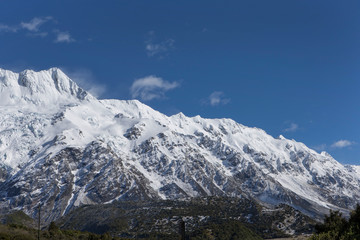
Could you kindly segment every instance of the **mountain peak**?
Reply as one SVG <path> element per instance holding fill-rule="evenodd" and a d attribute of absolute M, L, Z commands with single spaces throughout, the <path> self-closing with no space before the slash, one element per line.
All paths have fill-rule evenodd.
<path fill-rule="evenodd" d="M 19 73 L 16 73 L 8 70 L 0 69 L 0 105 L 10 105 L 19 104 L 19 102 L 44 106 L 49 105 L 59 105 L 68 104 L 80 101 L 95 99 L 90 94 L 81 88 L 64 73 L 58 68 L 50 68 L 50 69 L 37 72 L 32 70 L 25 70 Z"/>
<path fill-rule="evenodd" d="M 34 204 L 42 203 L 49 216 L 46 221 L 54 220 L 76 207 L 84 204 L 107 203 L 120 200 L 155 199 L 185 199 L 190 197 L 213 196 L 228 196 L 237 197 L 248 196 L 268 205 L 286 203 L 314 217 L 327 213 L 329 209 L 346 211 L 360 202 L 360 166 L 343 166 L 325 153 L 319 154 L 302 143 L 280 137 L 275 139 L 263 130 L 244 126 L 230 119 L 210 119 L 197 117 L 187 117 L 183 113 L 167 116 L 136 100 L 98 100 L 79 87 L 57 67 L 39 72 L 28 70 L 18 73 L 6 70 L 0 70 L 0 209 L 22 209 L 34 215 Z"/>
<path fill-rule="evenodd" d="M 283 135 L 279 135 L 278 138 L 280 140 L 286 140 L 286 139 Z"/>

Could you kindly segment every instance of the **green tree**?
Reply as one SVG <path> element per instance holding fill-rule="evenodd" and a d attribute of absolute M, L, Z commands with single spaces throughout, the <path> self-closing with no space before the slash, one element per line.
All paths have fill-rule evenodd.
<path fill-rule="evenodd" d="M 317 234 L 313 235 L 309 240 L 356 240 L 360 239 L 360 205 L 357 205 L 356 209 L 352 211 L 349 220 L 346 220 L 339 211 L 330 211 L 329 216 L 325 216 L 324 223 L 316 226 Z"/>
<path fill-rule="evenodd" d="M 53 222 L 51 222 L 48 229 L 50 232 L 56 232 L 60 230 L 58 226 Z"/>
<path fill-rule="evenodd" d="M 334 211 L 330 210 L 330 214 L 325 216 L 324 223 L 316 226 L 315 228 L 318 233 L 321 233 L 334 232 L 335 238 L 335 239 L 339 239 L 339 236 L 344 233 L 345 230 L 348 224 L 346 220 L 342 217 L 342 213 L 338 211 Z"/>

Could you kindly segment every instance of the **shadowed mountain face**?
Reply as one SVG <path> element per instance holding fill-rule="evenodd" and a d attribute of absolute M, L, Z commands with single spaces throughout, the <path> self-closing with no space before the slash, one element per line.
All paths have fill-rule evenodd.
<path fill-rule="evenodd" d="M 21 209 L 35 217 L 35 208 L 40 202 L 43 206 L 45 222 L 49 222 L 62 216 L 79 205 L 109 203 L 116 200 L 181 199 L 203 196 L 224 196 L 252 198 L 263 204 L 272 205 L 286 203 L 312 216 L 318 217 L 332 209 L 348 210 L 353 208 L 360 199 L 360 168 L 356 166 L 344 166 L 325 153 L 318 154 L 301 143 L 281 137 L 275 139 L 260 129 L 247 127 L 228 119 L 204 119 L 199 116 L 187 117 L 181 113 L 168 117 L 137 101 L 98 100 L 79 87 L 57 68 L 41 72 L 25 71 L 19 74 L 0 69 L 0 207 L 4 212 L 10 209 Z"/>
<path fill-rule="evenodd" d="M 121 201 L 103 205 L 85 205 L 74 210 L 58 220 L 57 224 L 66 229 L 74 229 L 93 232 L 100 234 L 107 232 L 115 236 L 125 236 L 134 238 L 142 236 L 145 237 L 152 234 L 159 236 L 161 234 L 168 235 L 167 239 L 178 239 L 179 224 L 182 220 L 185 224 L 187 235 L 191 236 L 191 239 L 209 239 L 209 237 L 199 238 L 204 233 L 212 233 L 215 239 L 253 239 L 245 237 L 245 233 L 240 230 L 245 226 L 252 230 L 256 234 L 266 239 L 291 235 L 296 235 L 313 232 L 315 221 L 286 205 L 282 204 L 275 208 L 269 208 L 263 207 L 251 200 L 245 198 L 231 197 L 213 197 L 194 198 L 176 201 L 171 200 L 141 201 Z M 228 236 L 220 235 L 216 236 L 216 231 L 227 232 Z M 231 237 L 232 234 L 239 236 L 237 237 Z M 174 237 L 169 237 L 172 233 Z"/>

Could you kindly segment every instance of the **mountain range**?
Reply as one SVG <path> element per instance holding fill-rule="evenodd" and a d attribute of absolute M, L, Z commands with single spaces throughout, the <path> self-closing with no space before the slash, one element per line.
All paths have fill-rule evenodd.
<path fill-rule="evenodd" d="M 180 200 L 198 197 L 216 196 L 254 199 L 258 203 L 268 207 L 287 204 L 309 216 L 319 219 L 331 209 L 347 213 L 360 202 L 360 166 L 341 164 L 325 152 L 319 153 L 309 148 L 305 144 L 279 136 L 274 138 L 261 129 L 248 127 L 229 119 L 206 119 L 199 116 L 188 117 L 181 113 L 171 116 L 167 116 L 136 100 L 118 100 L 98 99 L 81 88 L 57 67 L 42 71 L 26 70 L 20 73 L 0 69 L 0 208 L 2 213 L 14 210 L 22 210 L 34 218 L 37 213 L 37 205 L 41 205 L 45 223 L 56 220 L 80 206 L 139 200 Z"/>

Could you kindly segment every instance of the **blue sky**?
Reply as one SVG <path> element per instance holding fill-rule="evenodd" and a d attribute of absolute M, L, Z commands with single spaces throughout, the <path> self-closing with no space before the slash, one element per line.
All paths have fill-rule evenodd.
<path fill-rule="evenodd" d="M 83 87 L 101 98 L 131 99 L 136 98 L 155 109 L 168 115 L 181 112 L 189 116 L 200 115 L 207 118 L 231 118 L 244 125 L 261 128 L 275 137 L 281 134 L 288 138 L 303 142 L 310 147 L 320 151 L 325 150 L 342 163 L 360 164 L 360 131 L 359 127 L 360 111 L 360 2 L 356 0 L 342 1 L 279 0 L 219 1 L 147 1 L 122 0 L 106 1 L 77 0 L 27 1 L 1 1 L 0 30 L 0 68 L 21 71 L 29 68 L 37 70 L 59 67 Z"/>

